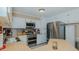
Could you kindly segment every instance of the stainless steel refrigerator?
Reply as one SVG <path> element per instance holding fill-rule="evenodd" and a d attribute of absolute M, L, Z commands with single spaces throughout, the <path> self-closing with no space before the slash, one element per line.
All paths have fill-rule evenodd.
<path fill-rule="evenodd" d="M 55 39 L 53 38 L 58 39 L 65 39 L 65 24 L 63 22 L 57 21 L 55 22 L 51 22 L 47 24 L 47 36 L 48 40 L 51 39 Z"/>

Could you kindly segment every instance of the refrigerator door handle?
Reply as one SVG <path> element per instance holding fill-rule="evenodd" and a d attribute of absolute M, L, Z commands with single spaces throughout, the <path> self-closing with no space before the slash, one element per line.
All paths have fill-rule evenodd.
<path fill-rule="evenodd" d="M 58 38 L 58 31 L 56 22 L 53 23 L 55 32 L 55 35 L 56 33 L 55 37 Z"/>

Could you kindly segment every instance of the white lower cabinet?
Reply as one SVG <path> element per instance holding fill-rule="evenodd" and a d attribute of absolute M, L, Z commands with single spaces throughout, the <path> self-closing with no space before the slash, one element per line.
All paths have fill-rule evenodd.
<path fill-rule="evenodd" d="M 14 43 L 16 42 L 16 39 L 12 37 L 13 38 L 8 38 L 7 44 Z"/>
<path fill-rule="evenodd" d="M 27 43 L 27 36 L 25 35 L 21 36 L 17 36 L 20 38 L 21 42 L 25 43 L 26 45 Z"/>
<path fill-rule="evenodd" d="M 43 34 L 38 34 L 37 37 L 37 44 L 41 44 L 42 43 L 47 42 L 46 36 Z"/>
<path fill-rule="evenodd" d="M 18 36 L 18 37 L 21 41 L 23 43 L 27 44 L 27 36 L 25 35 L 21 35 L 23 36 Z M 17 42 L 16 39 L 17 38 L 8 38 L 7 44 Z"/>

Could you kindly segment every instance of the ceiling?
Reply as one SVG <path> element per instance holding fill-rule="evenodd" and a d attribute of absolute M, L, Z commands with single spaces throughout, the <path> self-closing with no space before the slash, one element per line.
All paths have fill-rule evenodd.
<path fill-rule="evenodd" d="M 49 18 L 62 13 L 73 10 L 74 9 L 79 8 L 77 7 L 15 7 L 14 6 L 13 11 L 22 13 L 26 15 L 35 16 L 42 18 Z M 42 8 L 45 9 L 45 12 L 41 13 L 37 10 L 41 9 Z"/>

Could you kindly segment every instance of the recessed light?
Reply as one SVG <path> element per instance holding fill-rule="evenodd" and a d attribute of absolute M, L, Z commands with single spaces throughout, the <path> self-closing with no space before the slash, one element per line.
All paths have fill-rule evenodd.
<path fill-rule="evenodd" d="M 41 8 L 43 9 L 39 9 L 39 12 L 45 12 L 45 9 Z"/>

